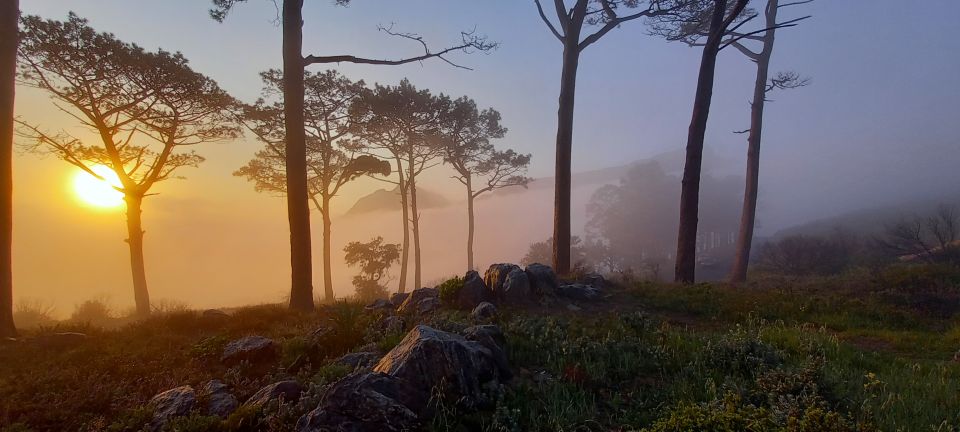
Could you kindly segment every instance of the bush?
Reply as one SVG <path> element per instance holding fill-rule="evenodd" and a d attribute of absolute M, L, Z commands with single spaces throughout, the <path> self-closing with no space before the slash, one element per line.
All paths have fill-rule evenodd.
<path fill-rule="evenodd" d="M 795 276 L 837 274 L 849 267 L 852 261 L 856 243 L 850 236 L 839 234 L 831 238 L 818 237 L 799 235 L 789 236 L 773 242 L 767 242 L 761 246 L 756 261 L 757 269 Z"/>
<path fill-rule="evenodd" d="M 464 287 L 464 282 L 463 278 L 457 276 L 443 282 L 439 285 L 437 287 L 441 301 L 447 303 L 456 301 L 460 291 Z"/>
<path fill-rule="evenodd" d="M 71 315 L 70 320 L 76 323 L 81 323 L 98 326 L 107 326 L 115 319 L 113 311 L 104 298 L 98 298 L 85 301 L 75 307 L 74 311 Z"/>
<path fill-rule="evenodd" d="M 56 321 L 53 317 L 54 308 L 52 304 L 45 303 L 37 299 L 21 299 L 16 305 L 13 316 L 14 321 L 17 327 L 22 328 L 31 328 L 51 325 Z"/>

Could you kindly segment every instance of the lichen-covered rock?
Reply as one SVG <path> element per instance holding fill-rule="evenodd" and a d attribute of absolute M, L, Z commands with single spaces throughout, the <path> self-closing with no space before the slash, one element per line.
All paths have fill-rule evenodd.
<path fill-rule="evenodd" d="M 271 339 L 261 336 L 248 336 L 235 340 L 227 344 L 221 357 L 222 362 L 229 365 L 240 363 L 242 361 L 247 361 L 253 363 L 258 363 L 273 360 L 277 354 L 277 344 Z"/>
<path fill-rule="evenodd" d="M 296 425 L 297 432 L 317 432 L 326 431 L 349 432 L 397 432 L 421 430 L 427 408 L 428 395 L 415 389 L 401 378 L 381 373 L 373 372 L 347 376 L 336 383 L 324 394 L 317 408 L 300 418 Z"/>
<path fill-rule="evenodd" d="M 335 363 L 347 366 L 353 369 L 368 369 L 373 367 L 380 359 L 381 355 L 375 352 L 368 352 L 358 352 L 346 354 L 335 360 Z"/>
<path fill-rule="evenodd" d="M 463 281 L 463 286 L 457 296 L 457 306 L 462 309 L 472 309 L 482 302 L 489 300 L 491 296 L 488 288 L 477 271 L 471 270 L 465 274 Z"/>
<path fill-rule="evenodd" d="M 553 269 L 549 266 L 537 263 L 534 263 L 526 266 L 525 271 L 529 280 L 531 289 L 533 293 L 542 296 L 554 296 L 558 294 L 559 288 L 559 283 L 558 278 Z"/>
<path fill-rule="evenodd" d="M 395 293 L 390 296 L 390 302 L 395 308 L 400 306 L 409 296 L 409 293 Z"/>
<path fill-rule="evenodd" d="M 487 321 L 492 319 L 496 317 L 498 313 L 496 306 L 491 303 L 487 302 L 482 302 L 475 307 L 471 313 L 471 317 L 474 321 L 481 322 Z"/>
<path fill-rule="evenodd" d="M 584 301 L 590 301 L 599 299 L 601 295 L 601 291 L 589 285 L 578 283 L 566 284 L 560 286 L 560 292 L 562 296 L 575 300 Z"/>
<path fill-rule="evenodd" d="M 402 314 L 417 315 L 422 315 L 433 311 L 439 308 L 440 304 L 439 297 L 439 291 L 435 288 L 418 288 L 411 293 L 398 308 L 398 312 Z"/>
<path fill-rule="evenodd" d="M 497 264 L 492 264 L 486 271 L 484 275 L 484 281 L 492 296 L 496 300 L 502 300 L 502 295 L 508 275 L 515 270 L 520 270 L 520 267 L 513 264 L 505 263 L 499 263 Z"/>
<path fill-rule="evenodd" d="M 292 380 L 278 382 L 265 386 L 259 390 L 244 403 L 244 406 L 258 407 L 263 407 L 272 400 L 279 399 L 286 403 L 298 401 L 304 389 L 300 384 Z"/>
<path fill-rule="evenodd" d="M 159 430 L 168 423 L 175 418 L 185 416 L 193 409 L 197 402 L 196 393 L 191 386 L 187 385 L 174 388 L 160 393 L 151 398 L 149 404 L 153 409 L 153 416 L 150 425 L 150 430 Z"/>
<path fill-rule="evenodd" d="M 516 267 L 508 273 L 501 290 L 497 296 L 500 300 L 509 304 L 514 304 L 527 302 L 532 299 L 529 279 L 526 273 L 518 267 Z"/>
<path fill-rule="evenodd" d="M 468 340 L 461 336 L 441 331 L 419 324 L 392 350 L 384 356 L 374 368 L 374 372 L 380 372 L 403 379 L 420 392 L 429 395 L 433 389 L 442 384 L 445 388 L 440 389 L 453 401 L 469 407 L 486 404 L 489 400 L 484 389 L 497 384 L 505 377 L 496 354 L 483 343 Z"/>
<path fill-rule="evenodd" d="M 201 399 L 206 400 L 205 412 L 207 415 L 225 418 L 234 412 L 239 405 L 239 401 L 229 390 L 226 384 L 218 380 L 209 380 L 202 388 L 200 392 Z"/>

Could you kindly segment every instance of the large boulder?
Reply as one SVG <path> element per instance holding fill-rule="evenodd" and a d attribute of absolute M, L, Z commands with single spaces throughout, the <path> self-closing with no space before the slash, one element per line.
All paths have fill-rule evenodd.
<path fill-rule="evenodd" d="M 167 390 L 156 395 L 148 402 L 153 409 L 153 416 L 150 425 L 150 430 L 160 430 L 168 423 L 175 418 L 188 415 L 197 403 L 196 393 L 191 386 L 187 385 Z"/>
<path fill-rule="evenodd" d="M 437 330 L 423 325 L 418 325 L 392 350 L 384 356 L 374 368 L 374 372 L 381 372 L 404 380 L 421 393 L 428 395 L 438 386 L 442 384 L 446 387 L 440 390 L 452 401 L 457 401 L 468 408 L 488 403 L 486 390 L 497 385 L 503 379 L 508 377 L 502 369 L 502 365 L 491 348 L 480 342 L 468 340 L 462 336 Z"/>
<path fill-rule="evenodd" d="M 246 401 L 244 402 L 244 406 L 249 406 L 259 408 L 264 406 L 272 400 L 280 400 L 285 403 L 298 401 L 304 389 L 300 384 L 292 380 L 278 382 L 265 386 L 259 390 Z"/>
<path fill-rule="evenodd" d="M 499 263 L 497 264 L 492 264 L 486 271 L 484 275 L 484 281 L 491 294 L 495 299 L 500 300 L 503 290 L 503 286 L 506 282 L 509 273 L 520 268 L 514 264 L 504 263 Z"/>
<path fill-rule="evenodd" d="M 379 324 L 379 328 L 382 332 L 386 334 L 390 334 L 399 333 L 403 331 L 405 327 L 405 321 L 401 316 L 391 315 L 393 316 L 388 316 L 381 320 Z"/>
<path fill-rule="evenodd" d="M 323 396 L 317 408 L 300 418 L 296 425 L 297 432 L 316 432 L 327 431 L 350 432 L 396 432 L 420 430 L 428 405 L 429 395 L 412 389 L 410 384 L 400 378 L 381 373 L 374 372 L 347 376 L 333 385 Z"/>
<path fill-rule="evenodd" d="M 400 306 L 409 296 L 409 293 L 395 293 L 390 296 L 390 302 L 395 308 Z"/>
<path fill-rule="evenodd" d="M 512 304 L 528 302 L 532 299 L 531 292 L 530 282 L 526 272 L 517 267 L 508 273 L 506 278 L 497 297 L 504 302 Z"/>
<path fill-rule="evenodd" d="M 602 292 L 593 286 L 577 283 L 573 284 L 565 284 L 560 286 L 560 294 L 563 296 L 573 300 L 584 301 L 590 301 L 600 299 Z"/>
<path fill-rule="evenodd" d="M 490 292 L 484 281 L 476 271 L 470 270 L 465 275 L 463 281 L 463 285 L 457 297 L 457 306 L 462 309 L 472 309 L 481 303 L 490 299 Z"/>
<path fill-rule="evenodd" d="M 358 352 L 345 354 L 333 362 L 342 365 L 347 366 L 353 369 L 368 369 L 373 367 L 380 359 L 381 355 L 375 352 L 366 351 L 364 352 Z"/>
<path fill-rule="evenodd" d="M 239 405 L 239 401 L 229 390 L 226 384 L 218 380 L 209 380 L 202 388 L 200 392 L 201 399 L 206 401 L 205 413 L 208 415 L 226 418 L 236 410 Z"/>
<path fill-rule="evenodd" d="M 603 290 L 607 287 L 607 282 L 603 275 L 594 272 L 592 273 L 588 273 L 581 278 L 584 284 L 589 285 L 598 290 Z"/>
<path fill-rule="evenodd" d="M 398 308 L 398 312 L 402 314 L 417 315 L 423 315 L 438 309 L 440 305 L 439 298 L 439 290 L 435 288 L 418 288 L 411 293 Z"/>
<path fill-rule="evenodd" d="M 229 365 L 237 364 L 243 361 L 247 361 L 253 363 L 259 363 L 273 360 L 277 356 L 278 350 L 277 344 L 271 339 L 261 336 L 247 336 L 242 338 L 235 340 L 227 344 L 221 357 L 222 362 Z"/>
<path fill-rule="evenodd" d="M 386 299 L 376 299 L 370 303 L 365 306 L 365 310 L 384 310 L 393 309 L 394 307 L 390 301 Z"/>
<path fill-rule="evenodd" d="M 535 263 L 526 266 L 525 271 L 529 280 L 532 292 L 540 296 L 554 296 L 558 294 L 559 288 L 559 284 L 557 275 L 551 267 L 543 264 Z"/>

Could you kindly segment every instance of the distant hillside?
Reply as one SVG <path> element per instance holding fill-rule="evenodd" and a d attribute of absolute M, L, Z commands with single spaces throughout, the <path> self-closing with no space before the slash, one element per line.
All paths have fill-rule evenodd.
<path fill-rule="evenodd" d="M 903 218 L 907 218 L 917 215 L 923 216 L 932 214 L 942 204 L 952 205 L 960 207 L 960 194 L 951 196 L 906 202 L 872 208 L 858 210 L 831 217 L 816 220 L 781 230 L 773 235 L 774 239 L 792 235 L 828 236 L 838 228 L 855 234 L 868 236 L 882 233 L 888 226 Z"/>
<path fill-rule="evenodd" d="M 353 215 L 381 211 L 401 210 L 398 187 L 392 190 L 380 189 L 359 199 L 350 209 L 346 214 Z M 419 209 L 425 209 L 441 207 L 448 205 L 450 201 L 441 195 L 420 187 L 417 187 L 417 201 Z"/>

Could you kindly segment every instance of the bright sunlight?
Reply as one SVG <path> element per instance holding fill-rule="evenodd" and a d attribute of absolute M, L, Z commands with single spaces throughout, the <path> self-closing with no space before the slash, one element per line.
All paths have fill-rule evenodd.
<path fill-rule="evenodd" d="M 118 177 L 109 167 L 102 165 L 96 165 L 90 169 L 103 179 L 98 178 L 85 171 L 79 171 L 75 176 L 73 182 L 74 191 L 83 202 L 92 206 L 106 208 L 117 207 L 123 204 L 123 194 L 115 188 L 122 186 Z"/>

